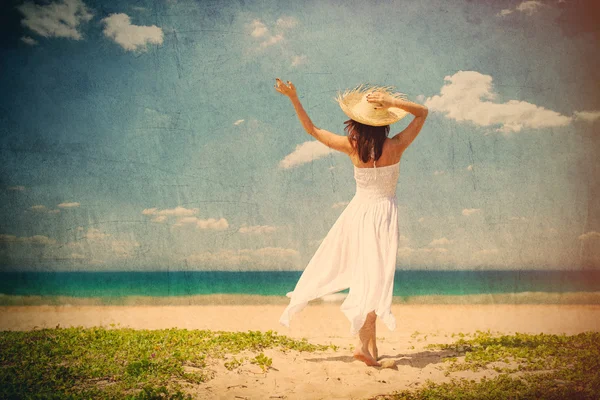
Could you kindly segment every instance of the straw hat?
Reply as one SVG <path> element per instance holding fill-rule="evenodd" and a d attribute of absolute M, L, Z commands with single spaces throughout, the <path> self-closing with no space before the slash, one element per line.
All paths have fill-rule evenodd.
<path fill-rule="evenodd" d="M 393 124 L 406 116 L 408 112 L 402 109 L 395 107 L 381 108 L 375 109 L 375 107 L 381 106 L 377 103 L 368 103 L 366 95 L 376 91 L 385 93 L 393 97 L 406 100 L 406 95 L 398 92 L 392 92 L 393 87 L 389 86 L 367 86 L 363 84 L 351 90 L 347 90 L 343 93 L 338 93 L 336 100 L 345 114 L 352 119 L 366 125 L 375 126 L 383 126 Z"/>

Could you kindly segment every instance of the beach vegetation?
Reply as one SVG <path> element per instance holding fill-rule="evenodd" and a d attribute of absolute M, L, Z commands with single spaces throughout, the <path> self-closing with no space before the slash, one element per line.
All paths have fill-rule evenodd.
<path fill-rule="evenodd" d="M 478 331 L 465 340 L 466 335 L 456 335 L 461 338 L 450 344 L 428 344 L 426 348 L 433 349 L 452 350 L 457 356 L 444 357 L 444 361 L 448 365 L 443 375 L 451 380 L 444 382 L 436 382 L 429 380 L 417 390 L 405 390 L 386 395 L 376 396 L 376 400 L 448 400 L 452 399 L 473 400 L 513 399 L 528 400 L 561 400 L 566 399 L 591 400 L 600 398 L 600 332 L 586 332 L 571 336 L 550 334 L 527 334 L 501 335 Z M 490 369 L 497 373 L 495 377 L 484 376 L 479 380 L 451 376 L 452 371 L 478 371 Z"/>
<path fill-rule="evenodd" d="M 340 348 L 334 345 L 320 345 L 309 343 L 305 338 L 297 340 L 269 331 L 234 332 L 178 329 L 148 330 L 92 328 L 58 328 L 0 332 L 0 398 L 83 398 L 106 399 L 191 399 L 185 388 L 201 385 L 216 377 L 212 365 L 219 364 L 232 371 L 247 362 L 257 365 L 266 373 L 273 367 L 273 360 L 265 354 L 265 350 L 313 352 Z M 588 332 L 570 336 L 562 335 L 516 333 L 512 335 L 478 331 L 472 334 L 458 335 L 453 343 L 426 345 L 427 349 L 437 349 L 447 353 L 442 359 L 443 380 L 427 380 L 420 388 L 376 396 L 378 400 L 527 399 L 557 400 L 562 399 L 598 399 L 600 388 L 600 333 Z M 478 380 L 457 377 L 455 373 L 460 371 L 491 372 Z"/>
<path fill-rule="evenodd" d="M 259 353 L 250 361 L 260 366 L 265 372 L 272 366 L 272 359 L 266 356 L 263 350 L 275 348 L 284 352 L 294 351 L 311 352 L 330 349 L 337 350 L 339 346 L 310 344 L 306 339 L 296 340 L 269 330 L 265 332 L 258 331 L 236 332 L 179 329 L 141 330 L 126 328 L 111 329 L 102 327 L 85 328 L 81 327 L 39 329 L 28 331 L 0 331 L 0 398 L 81 398 L 176 399 L 185 398 L 182 384 L 200 384 L 210 381 L 216 374 L 210 367 L 214 362 L 222 363 L 226 356 L 242 352 Z M 224 366 L 229 369 L 241 365 L 246 358 L 234 359 Z"/>
<path fill-rule="evenodd" d="M 264 355 L 266 354 L 262 353 L 259 353 L 255 358 L 250 361 L 251 363 L 259 365 L 262 368 L 263 372 L 267 372 L 266 371 L 272 364 L 272 359 Z"/>
<path fill-rule="evenodd" d="M 229 370 L 233 370 L 237 368 L 242 365 L 247 358 L 248 357 L 243 357 L 239 359 L 235 357 L 231 357 L 233 358 L 230 361 L 226 361 L 224 364 L 225 368 L 227 368 Z"/>

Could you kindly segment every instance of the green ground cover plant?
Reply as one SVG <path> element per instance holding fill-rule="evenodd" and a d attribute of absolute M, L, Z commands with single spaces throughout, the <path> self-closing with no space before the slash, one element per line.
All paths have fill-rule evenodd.
<path fill-rule="evenodd" d="M 564 335 L 536 334 L 495 335 L 490 332 L 477 331 L 474 335 L 458 333 L 459 339 L 449 344 L 430 344 L 424 347 L 432 349 L 454 350 L 464 360 L 457 357 L 448 357 L 444 360 L 447 365 L 446 371 L 451 372 L 468 370 L 475 371 L 491 368 L 500 374 L 493 378 L 484 377 L 480 380 L 450 378 L 449 382 L 438 383 L 428 380 L 424 386 L 415 391 L 406 390 L 387 395 L 377 396 L 376 400 L 448 400 L 452 399 L 475 400 L 517 399 L 522 400 L 596 400 L 600 399 L 600 332 L 586 332 L 571 336 Z"/>
<path fill-rule="evenodd" d="M 77 327 L 45 329 L 29 331 L 0 331 L 0 398 L 30 398 L 51 399 L 84 398 L 176 399 L 185 398 L 181 385 L 182 382 L 198 383 L 207 382 L 214 376 L 207 364 L 209 358 L 223 362 L 226 368 L 233 369 L 245 362 L 246 356 L 224 363 L 225 356 L 246 351 L 259 353 L 249 362 L 256 363 L 266 372 L 273 361 L 263 353 L 263 349 L 278 348 L 285 352 L 293 350 L 311 352 L 330 348 L 337 350 L 336 345 L 313 345 L 305 339 L 297 340 L 269 331 L 228 332 L 222 331 L 175 329 L 158 330 L 108 329 L 100 327 L 88 328 Z"/>
<path fill-rule="evenodd" d="M 314 345 L 305 339 L 297 340 L 269 331 L 234 332 L 178 329 L 148 330 L 93 328 L 56 328 L 21 332 L 7 331 L 0 332 L 0 398 L 55 399 L 191 399 L 182 389 L 184 383 L 203 384 L 215 376 L 209 365 L 215 361 L 231 371 L 247 363 L 257 365 L 267 374 L 272 365 L 272 359 L 264 354 L 265 349 L 276 348 L 284 352 L 293 351 L 309 352 L 340 349 L 334 345 Z M 451 344 L 428 344 L 425 349 L 453 350 L 454 356 L 446 357 L 443 366 L 448 375 L 461 371 L 495 370 L 497 376 L 478 380 L 450 377 L 448 382 L 427 381 L 420 389 L 402 391 L 375 397 L 379 400 L 514 399 L 600 399 L 600 333 L 589 332 L 571 336 L 542 334 L 536 335 L 521 334 L 503 335 L 478 331 L 474 334 L 457 334 Z"/>

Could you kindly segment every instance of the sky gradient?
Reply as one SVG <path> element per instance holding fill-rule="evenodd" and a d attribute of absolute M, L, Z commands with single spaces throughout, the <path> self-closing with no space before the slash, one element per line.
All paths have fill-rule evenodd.
<path fill-rule="evenodd" d="M 346 155 L 329 149 L 304 132 L 288 99 L 274 90 L 274 78 L 293 81 L 305 108 L 315 125 L 342 135 L 346 117 L 334 100 L 336 93 L 363 83 L 391 85 L 414 101 L 428 106 L 430 113 L 421 133 L 402 157 L 398 187 L 400 239 L 398 269 L 600 269 L 600 104 L 599 5 L 592 1 L 421 1 L 417 2 L 285 1 L 62 1 L 2 3 L 0 134 L 0 270 L 302 270 L 355 192 L 352 164 Z M 412 115 L 391 126 L 390 137 L 404 129 Z"/>

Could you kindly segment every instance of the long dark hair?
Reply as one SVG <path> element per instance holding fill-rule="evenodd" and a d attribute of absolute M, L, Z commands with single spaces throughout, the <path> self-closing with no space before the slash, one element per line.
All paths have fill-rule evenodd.
<path fill-rule="evenodd" d="M 363 124 L 352 119 L 350 119 L 344 122 L 346 125 L 344 129 L 347 133 L 348 139 L 353 147 L 357 152 L 361 160 L 366 164 L 371 158 L 371 151 L 374 150 L 374 160 L 378 160 L 382 154 L 384 142 L 390 130 L 390 125 L 380 126 L 372 126 Z"/>

